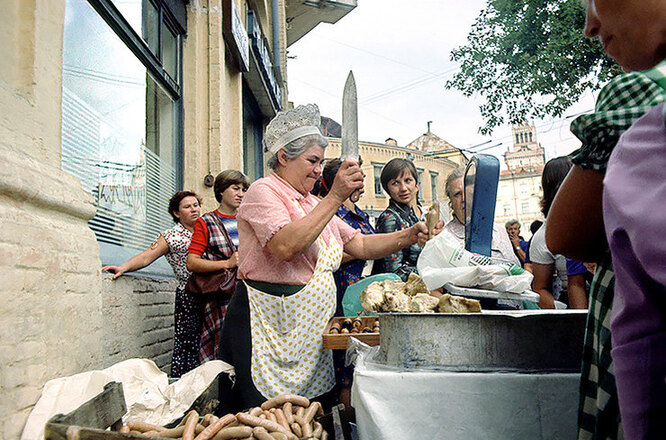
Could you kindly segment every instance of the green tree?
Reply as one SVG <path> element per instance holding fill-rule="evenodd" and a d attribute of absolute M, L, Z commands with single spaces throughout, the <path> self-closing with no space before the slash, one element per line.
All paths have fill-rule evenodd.
<path fill-rule="evenodd" d="M 621 70 L 604 53 L 598 41 L 585 38 L 582 33 L 585 21 L 585 12 L 580 0 L 488 0 L 487 6 L 477 18 L 467 38 L 468 44 L 455 49 L 451 52 L 451 59 L 460 64 L 460 69 L 454 77 L 446 83 L 446 88 L 461 90 L 465 96 L 480 95 L 486 99 L 480 110 L 486 124 L 478 130 L 483 134 L 491 134 L 494 128 L 505 123 L 505 116 L 512 123 L 548 116 L 560 117 L 587 89 L 596 90 Z"/>

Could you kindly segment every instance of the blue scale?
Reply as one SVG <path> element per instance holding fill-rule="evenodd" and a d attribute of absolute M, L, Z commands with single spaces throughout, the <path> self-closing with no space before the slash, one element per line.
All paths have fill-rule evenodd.
<path fill-rule="evenodd" d="M 500 166 L 499 161 L 495 156 L 484 154 L 478 154 L 472 158 L 467 166 L 464 180 L 465 202 L 465 248 L 470 252 L 490 257 L 496 200 Z"/>

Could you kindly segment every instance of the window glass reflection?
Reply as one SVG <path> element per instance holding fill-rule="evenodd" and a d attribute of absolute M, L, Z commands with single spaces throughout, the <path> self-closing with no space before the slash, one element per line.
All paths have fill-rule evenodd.
<path fill-rule="evenodd" d="M 163 21 L 162 26 L 162 65 L 174 81 L 178 81 L 177 69 L 178 61 L 178 41 L 177 37 Z"/>
<path fill-rule="evenodd" d="M 154 54 L 157 56 L 159 52 L 159 13 L 154 6 L 149 0 L 110 0 L 138 35 L 144 39 Z"/>
<path fill-rule="evenodd" d="M 98 239 L 103 264 L 115 264 L 144 249 L 164 230 L 174 224 L 165 209 L 172 194 L 176 191 L 177 171 L 176 165 L 177 143 L 177 106 L 147 73 L 146 69 L 110 28 L 85 0 L 67 0 L 63 48 L 62 149 L 61 169 L 80 179 L 84 189 L 93 196 L 97 214 L 90 224 Z"/>

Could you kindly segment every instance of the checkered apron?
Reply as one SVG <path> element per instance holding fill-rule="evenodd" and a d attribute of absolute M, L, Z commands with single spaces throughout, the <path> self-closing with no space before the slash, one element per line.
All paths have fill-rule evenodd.
<path fill-rule="evenodd" d="M 336 289 L 333 273 L 339 266 L 342 259 L 342 248 L 333 235 L 329 234 L 328 244 L 320 235 L 316 241 L 319 248 L 316 266 L 312 277 L 308 284 L 295 294 L 288 296 L 278 296 L 270 295 L 247 285 L 250 313 L 250 322 L 252 346 L 251 359 L 251 375 L 255 386 L 262 395 L 268 398 L 285 393 L 292 393 L 312 398 L 330 391 L 334 385 L 334 372 L 331 351 L 323 349 L 322 335 L 329 319 L 334 315 L 336 304 Z M 304 216 L 306 214 L 298 202 L 294 200 L 295 205 Z"/>
<path fill-rule="evenodd" d="M 219 359 L 221 330 L 229 299 L 215 298 L 205 298 L 204 311 L 199 354 L 199 361 L 202 363 L 211 360 Z M 209 238 L 205 253 L 202 256 L 203 259 L 216 261 L 229 259 L 236 250 L 236 249 L 228 235 L 220 218 L 215 212 L 210 212 L 201 217 L 208 229 Z"/>

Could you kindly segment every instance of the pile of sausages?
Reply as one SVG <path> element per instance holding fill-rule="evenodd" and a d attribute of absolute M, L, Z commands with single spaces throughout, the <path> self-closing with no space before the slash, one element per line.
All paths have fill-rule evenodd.
<path fill-rule="evenodd" d="M 130 421 L 121 428 L 120 432 L 125 433 L 140 434 L 145 436 L 189 440 L 248 440 L 252 439 L 261 440 L 284 440 L 315 439 L 328 440 L 328 434 L 319 422 L 315 421 L 315 416 L 323 415 L 323 410 L 319 402 L 311 402 L 306 397 L 289 394 L 283 394 L 268 400 L 261 405 L 246 412 L 241 412 L 235 415 L 229 414 L 219 418 L 211 414 L 206 414 L 201 421 L 198 413 L 193 410 L 184 417 L 180 425 L 174 428 L 166 428 L 138 421 Z"/>

